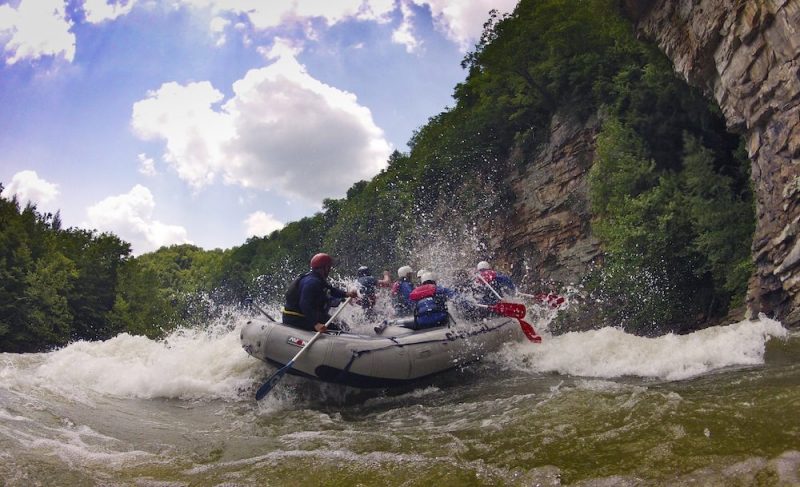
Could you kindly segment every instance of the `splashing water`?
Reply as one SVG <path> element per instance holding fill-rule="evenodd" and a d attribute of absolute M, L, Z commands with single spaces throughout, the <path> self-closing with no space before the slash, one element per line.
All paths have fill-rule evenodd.
<path fill-rule="evenodd" d="M 532 373 L 553 372 L 577 376 L 611 378 L 630 376 L 668 380 L 681 380 L 732 366 L 758 365 L 763 363 L 766 343 L 771 338 L 786 338 L 787 332 L 780 323 L 762 316 L 758 321 L 745 321 L 726 326 L 708 328 L 689 335 L 678 335 L 670 334 L 655 338 L 640 337 L 626 333 L 620 329 L 607 327 L 602 329 L 578 333 L 574 332 L 554 337 L 546 337 L 541 347 L 534 348 L 521 344 L 508 344 L 503 352 L 497 355 L 497 360 L 510 369 Z"/>

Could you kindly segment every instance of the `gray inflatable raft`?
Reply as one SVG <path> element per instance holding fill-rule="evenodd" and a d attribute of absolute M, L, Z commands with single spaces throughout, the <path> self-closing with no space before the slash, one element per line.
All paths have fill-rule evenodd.
<path fill-rule="evenodd" d="M 322 335 L 295 363 L 290 373 L 324 381 L 365 388 L 389 387 L 407 384 L 480 359 L 486 354 L 495 351 L 504 343 L 522 338 L 518 321 L 505 317 L 484 319 L 478 323 L 463 323 L 423 330 L 414 330 L 397 324 L 386 327 L 380 335 L 339 332 Z M 242 346 L 247 353 L 274 366 L 283 367 L 316 333 L 257 318 L 243 326 L 240 337 Z"/>

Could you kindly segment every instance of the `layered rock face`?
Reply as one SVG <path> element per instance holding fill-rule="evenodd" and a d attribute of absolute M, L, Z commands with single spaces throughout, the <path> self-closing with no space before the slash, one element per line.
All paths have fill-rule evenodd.
<path fill-rule="evenodd" d="M 502 227 L 496 231 L 488 230 L 486 234 L 495 236 L 488 248 L 499 249 L 496 258 L 498 268 L 513 271 L 513 276 L 526 292 L 547 290 L 563 285 L 578 284 L 587 273 L 592 263 L 601 254 L 600 243 L 591 236 L 591 216 L 588 200 L 588 172 L 593 162 L 599 124 L 595 117 L 583 123 L 571 114 L 561 112 L 555 115 L 551 121 L 547 144 L 529 161 L 522 161 L 522 150 L 511 156 L 511 163 L 520 169 L 512 170 L 505 179 L 505 184 L 512 194 L 513 207 L 494 223 Z"/>
<path fill-rule="evenodd" d="M 700 88 L 721 107 L 730 130 L 745 135 L 752 164 L 752 176 L 756 199 L 756 229 L 752 246 L 756 270 L 750 281 L 748 293 L 748 311 L 752 314 L 763 312 L 791 326 L 800 324 L 800 0 L 625 0 L 625 7 L 635 22 L 638 32 L 657 43 L 673 62 L 677 72 L 691 84 Z"/>

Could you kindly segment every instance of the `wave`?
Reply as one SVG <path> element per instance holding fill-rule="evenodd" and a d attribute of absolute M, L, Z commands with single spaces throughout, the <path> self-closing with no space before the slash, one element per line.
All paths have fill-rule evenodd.
<path fill-rule="evenodd" d="M 253 385 L 255 379 L 266 375 L 266 366 L 243 352 L 239 343 L 239 326 L 215 325 L 206 329 L 178 329 L 161 341 L 123 333 L 109 340 L 96 342 L 78 341 L 56 351 L 37 355 L 39 359 L 32 361 L 30 357 L 6 353 L 0 365 L 0 386 L 19 391 L 42 389 L 65 396 L 70 399 L 83 402 L 91 401 L 87 393 L 93 392 L 101 395 L 131 398 L 236 399 Z"/>
<path fill-rule="evenodd" d="M 629 334 L 617 328 L 608 327 L 586 332 L 571 332 L 560 336 L 546 337 L 542 344 L 518 343 L 508 344 L 498 353 L 493 356 L 493 360 L 513 370 L 531 373 L 556 373 L 587 377 L 612 378 L 630 376 L 668 380 L 683 380 L 731 366 L 745 366 L 763 364 L 767 342 L 772 338 L 785 338 L 789 332 L 777 321 L 762 316 L 757 320 L 751 321 L 747 320 L 730 325 L 707 328 L 687 335 L 670 334 L 654 338 L 641 337 Z"/>

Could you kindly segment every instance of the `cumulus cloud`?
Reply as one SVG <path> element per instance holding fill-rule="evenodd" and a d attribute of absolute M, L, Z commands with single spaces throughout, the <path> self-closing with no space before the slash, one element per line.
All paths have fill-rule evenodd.
<path fill-rule="evenodd" d="M 9 199 L 14 196 L 23 204 L 30 202 L 37 204 L 46 204 L 54 200 L 59 195 L 58 185 L 40 178 L 36 172 L 31 170 L 25 170 L 17 173 L 13 176 L 11 182 L 2 191 L 2 196 Z"/>
<path fill-rule="evenodd" d="M 262 211 L 258 211 L 249 215 L 244 221 L 247 237 L 260 236 L 264 236 L 268 235 L 274 231 L 282 229 L 284 224 L 275 218 L 273 214 L 268 214 Z"/>
<path fill-rule="evenodd" d="M 139 173 L 148 176 L 154 176 L 158 174 L 157 170 L 155 168 L 155 161 L 144 153 L 140 153 L 137 157 L 139 161 Z"/>
<path fill-rule="evenodd" d="M 414 11 L 405 2 L 401 2 L 402 21 L 400 26 L 392 33 L 392 41 L 398 44 L 404 45 L 408 53 L 412 53 L 418 50 L 421 45 L 421 43 L 414 34 L 413 27 Z"/>
<path fill-rule="evenodd" d="M 296 51 L 284 42 L 278 41 L 268 55 L 273 62 L 265 67 L 251 70 L 233 85 L 234 96 L 218 108 L 224 96 L 208 82 L 186 84 L 168 83 L 134 105 L 131 123 L 135 133 L 145 139 L 163 139 L 167 145 L 164 160 L 189 184 L 198 189 L 213 182 L 219 174 L 227 183 L 265 190 L 275 190 L 289 197 L 298 197 L 317 205 L 325 197 L 340 197 L 354 181 L 371 178 L 384 167 L 392 148 L 374 122 L 370 110 L 359 104 L 355 95 L 327 85 L 312 77 L 295 57 Z"/>
<path fill-rule="evenodd" d="M 153 196 L 149 189 L 140 185 L 136 185 L 128 193 L 106 198 L 87 209 L 89 220 L 88 226 L 95 229 L 114 233 L 124 240 L 130 242 L 135 254 L 139 254 L 155 250 L 162 246 L 176 244 L 191 243 L 187 236 L 187 231 L 181 226 L 165 224 L 152 218 L 155 205 Z"/>
<path fill-rule="evenodd" d="M 197 189 L 213 182 L 217 173 L 224 167 L 226 158 L 222 148 L 235 137 L 229 115 L 223 111 L 215 110 L 214 105 L 223 100 L 223 94 L 217 90 L 208 82 L 190 83 L 186 85 L 171 82 L 163 84 L 158 90 L 148 92 L 146 99 L 134 103 L 131 123 L 135 134 L 145 140 L 163 140 L 167 143 L 163 159 L 177 171 L 178 176 Z"/>
<path fill-rule="evenodd" d="M 69 30 L 73 26 L 66 14 L 64 0 L 21 0 L 15 9 L 10 4 L 0 5 L 0 43 L 4 44 L 3 49 L 3 55 L 6 63 L 12 65 L 24 59 L 36 59 L 46 56 L 59 56 L 70 62 L 74 59 L 75 49 L 75 36 Z"/>
<path fill-rule="evenodd" d="M 85 0 L 83 6 L 87 22 L 94 23 L 98 23 L 115 19 L 120 16 L 127 15 L 133 8 L 136 4 L 138 0 Z"/>
<path fill-rule="evenodd" d="M 465 51 L 471 48 L 477 39 L 479 39 L 483 29 L 483 25 L 488 18 L 489 10 L 496 9 L 500 14 L 509 13 L 515 8 L 518 0 L 463 0 L 459 1 L 445 0 L 410 0 L 420 6 L 428 6 L 434 18 L 437 28 L 446 36 L 458 44 Z"/>

